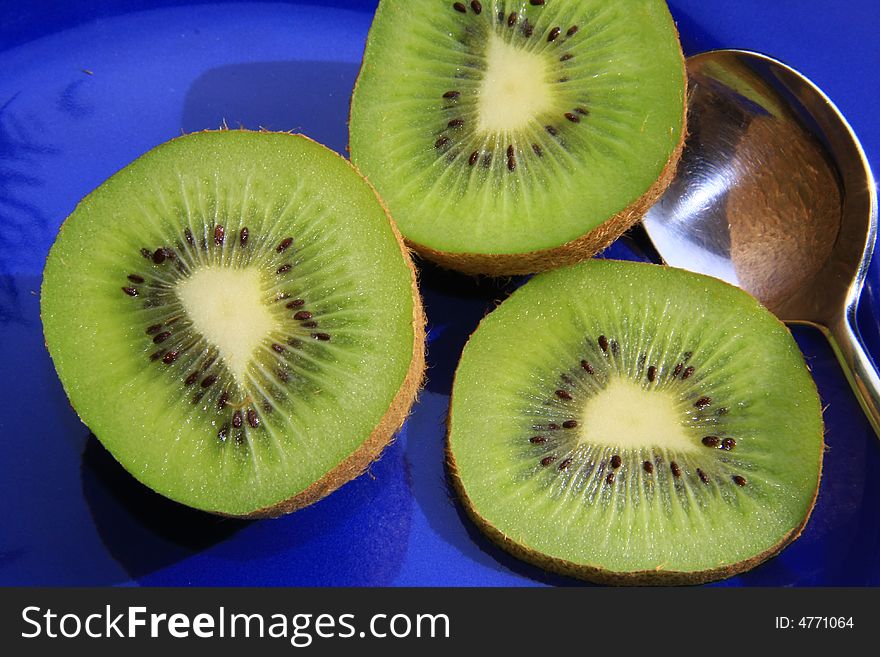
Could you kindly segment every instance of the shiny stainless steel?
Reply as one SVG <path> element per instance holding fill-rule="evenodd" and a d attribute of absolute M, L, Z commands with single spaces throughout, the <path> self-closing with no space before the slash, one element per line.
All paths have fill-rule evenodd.
<path fill-rule="evenodd" d="M 855 321 L 859 297 L 871 257 L 877 230 L 877 195 L 871 168 L 851 127 L 828 97 L 800 73 L 769 57 L 749 51 L 721 50 L 696 55 L 688 59 L 689 91 L 689 135 L 675 182 L 645 218 L 644 226 L 659 255 L 667 264 L 719 277 L 752 293 L 785 322 L 814 325 L 827 336 L 876 433 L 880 436 L 880 377 L 864 346 Z"/>

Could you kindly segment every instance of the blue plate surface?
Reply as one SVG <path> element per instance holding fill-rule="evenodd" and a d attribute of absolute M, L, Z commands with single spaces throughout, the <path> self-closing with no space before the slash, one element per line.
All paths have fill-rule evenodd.
<path fill-rule="evenodd" d="M 78 420 L 68 403 L 44 347 L 39 318 L 39 284 L 44 259 L 59 226 L 81 197 L 146 150 L 179 134 L 223 125 L 301 131 L 341 152 L 347 143 L 347 107 L 375 2 L 332 0 L 287 3 L 115 2 L 90 3 L 0 1 L 0 395 L 5 402 L 0 417 L 0 585 L 567 585 L 576 583 L 522 564 L 491 545 L 465 520 L 446 487 L 443 466 L 443 425 L 455 364 L 465 340 L 489 307 L 509 290 L 497 283 L 478 284 L 427 267 L 421 281 L 430 321 L 430 382 L 397 441 L 368 472 L 313 507 L 281 519 L 247 523 L 216 518 L 182 508 L 146 490 L 123 471 Z M 853 124 L 875 168 L 880 164 L 880 43 L 874 32 L 880 13 L 875 0 L 829 4 L 815 0 L 787 3 L 758 0 L 670 0 L 687 54 L 718 47 L 748 48 L 771 54 L 804 72 L 830 95 Z M 769 563 L 720 585 L 880 585 L 880 448 L 822 337 L 810 329 L 794 330 L 814 373 L 826 410 L 828 454 L 817 508 L 802 538 Z M 880 263 L 873 264 L 860 313 L 861 328 L 875 357 L 880 356 Z M 623 240 L 609 251 L 609 257 L 635 258 Z"/>

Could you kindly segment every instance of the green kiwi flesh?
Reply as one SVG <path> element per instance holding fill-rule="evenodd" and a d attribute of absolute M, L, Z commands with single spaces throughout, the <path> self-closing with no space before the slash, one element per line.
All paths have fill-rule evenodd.
<path fill-rule="evenodd" d="M 424 256 L 469 273 L 508 274 L 536 271 L 583 259 L 603 248 L 642 216 L 671 180 L 684 137 L 686 75 L 676 28 L 663 0 L 576 0 L 459 2 L 382 0 L 374 18 L 351 105 L 350 146 L 352 161 L 377 188 L 408 241 Z"/>
<path fill-rule="evenodd" d="M 455 377 L 448 428 L 448 457 L 452 479 L 469 514 L 490 537 L 519 557 L 555 571 L 599 582 L 659 584 L 696 583 L 725 577 L 747 569 L 772 556 L 800 534 L 812 510 L 819 486 L 824 445 L 820 400 L 804 360 L 787 328 L 745 292 L 712 278 L 656 265 L 595 260 L 536 276 L 485 318 L 467 343 Z"/>
<path fill-rule="evenodd" d="M 64 223 L 47 259 L 42 287 L 41 310 L 46 343 L 68 397 L 79 416 L 120 463 L 141 482 L 165 496 L 199 509 L 232 516 L 277 515 L 311 503 L 363 471 L 395 434 L 412 404 L 424 367 L 422 311 L 409 255 L 375 192 L 344 158 L 299 135 L 224 130 L 186 135 L 155 148 L 118 172 L 83 200 Z"/>

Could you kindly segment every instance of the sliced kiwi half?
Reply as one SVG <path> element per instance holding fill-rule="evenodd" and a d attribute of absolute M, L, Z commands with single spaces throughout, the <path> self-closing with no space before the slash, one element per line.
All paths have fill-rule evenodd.
<path fill-rule="evenodd" d="M 682 149 L 685 120 L 686 74 L 675 25 L 663 0 L 486 0 L 470 2 L 381 0 L 370 33 L 351 104 L 350 147 L 352 160 L 382 194 L 408 242 L 422 255 L 448 267 L 469 273 L 501 275 L 540 271 L 592 256 L 637 221 L 670 183 Z"/>
<path fill-rule="evenodd" d="M 423 316 L 409 254 L 375 192 L 344 159 L 302 136 L 227 130 L 188 135 L 159 146 L 118 172 L 82 201 L 63 225 L 48 257 L 42 288 L 41 311 L 47 347 L 74 409 L 116 459 L 141 482 L 169 498 L 200 509 L 232 516 L 269 516 L 291 511 L 317 500 L 364 470 L 399 429 L 414 399 L 424 369 Z"/>
<path fill-rule="evenodd" d="M 595 260 L 536 276 L 484 319 L 465 347 L 455 378 L 449 419 L 448 456 L 451 478 L 471 518 L 493 539 L 515 555 L 553 571 L 600 582 L 642 584 L 699 583 L 740 573 L 772 556 L 800 534 L 812 510 L 818 490 L 823 452 L 823 423 L 817 389 L 788 329 L 744 291 L 712 278 L 655 265 Z"/>

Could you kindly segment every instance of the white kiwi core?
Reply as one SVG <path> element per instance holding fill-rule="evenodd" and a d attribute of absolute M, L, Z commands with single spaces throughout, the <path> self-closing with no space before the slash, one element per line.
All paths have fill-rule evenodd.
<path fill-rule="evenodd" d="M 246 268 L 237 269 L 215 266 L 206 266 L 193 271 L 189 277 L 179 282 L 175 290 L 196 330 L 218 349 L 220 356 L 236 380 L 243 382 L 247 367 L 255 350 L 277 327 L 277 321 L 263 300 L 265 293 L 261 275 L 258 270 Z"/>
<path fill-rule="evenodd" d="M 682 423 L 684 417 L 681 406 L 675 396 L 665 390 L 647 389 L 625 377 L 614 377 L 602 391 L 588 401 L 584 409 L 580 426 L 580 438 L 582 442 L 604 445 L 620 449 L 663 448 L 686 452 L 697 451 L 698 444 Z"/>
<path fill-rule="evenodd" d="M 508 43 L 496 36 L 491 36 L 486 53 L 487 64 L 486 71 L 479 93 L 478 120 L 478 131 L 486 133 L 500 133 L 518 130 L 540 115 L 553 107 L 552 87 L 549 81 L 550 70 L 547 59 L 542 55 L 527 51 Z"/>

